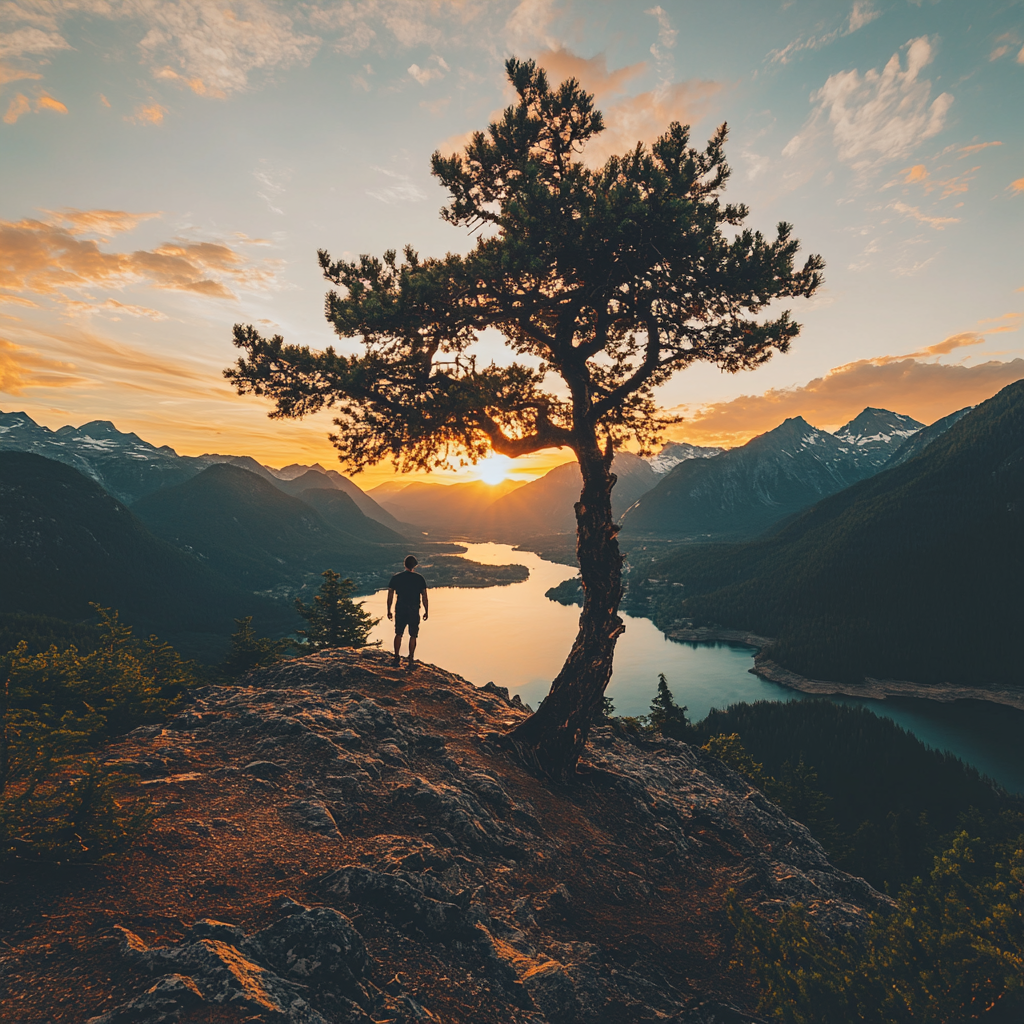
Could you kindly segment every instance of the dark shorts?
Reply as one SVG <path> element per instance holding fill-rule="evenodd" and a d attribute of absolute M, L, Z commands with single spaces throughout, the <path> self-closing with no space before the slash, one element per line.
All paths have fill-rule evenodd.
<path fill-rule="evenodd" d="M 396 609 L 394 618 L 395 632 L 396 636 L 401 636 L 404 632 L 408 627 L 410 637 L 418 637 L 420 618 L 419 609 L 411 610 Z"/>

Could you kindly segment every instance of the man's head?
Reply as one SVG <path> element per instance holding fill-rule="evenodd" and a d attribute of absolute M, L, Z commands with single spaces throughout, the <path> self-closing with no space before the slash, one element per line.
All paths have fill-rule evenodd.
<path fill-rule="evenodd" d="M 416 557 L 410 554 L 405 558 L 404 563 L 406 569 L 411 570 L 419 563 Z"/>

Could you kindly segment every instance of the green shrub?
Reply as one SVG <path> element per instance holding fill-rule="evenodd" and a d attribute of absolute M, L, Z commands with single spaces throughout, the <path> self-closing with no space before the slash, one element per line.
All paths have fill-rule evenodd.
<path fill-rule="evenodd" d="M 759 1011 L 784 1024 L 833 1024 L 838 1021 L 871 1024 L 944 1024 L 980 1019 L 1004 999 L 1019 997 L 1024 989 L 1024 833 L 1013 841 L 993 843 L 960 832 L 936 859 L 928 876 L 903 887 L 892 911 L 874 914 L 866 931 L 833 936 L 823 934 L 799 904 L 772 923 L 741 907 L 734 893 L 729 906 L 730 918 L 737 930 L 735 949 L 738 962 L 754 975 L 761 993 Z"/>

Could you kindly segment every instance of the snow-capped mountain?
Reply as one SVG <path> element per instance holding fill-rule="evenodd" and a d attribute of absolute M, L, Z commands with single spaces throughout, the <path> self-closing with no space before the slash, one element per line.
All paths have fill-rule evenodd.
<path fill-rule="evenodd" d="M 650 457 L 645 460 L 656 473 L 663 476 L 681 462 L 691 459 L 705 459 L 714 457 L 723 453 L 726 449 L 718 447 L 703 447 L 681 442 L 667 442 L 657 455 Z"/>
<path fill-rule="evenodd" d="M 235 456 L 210 453 L 194 457 L 180 456 L 169 446 L 154 446 L 132 433 L 120 432 L 111 421 L 95 420 L 76 428 L 69 425 L 55 431 L 36 423 L 24 412 L 0 413 L 0 450 L 26 451 L 69 465 L 96 482 L 109 494 L 128 506 L 162 488 L 184 483 L 212 465 L 229 463 L 253 473 L 278 486 L 312 468 L 323 474 L 325 488 L 334 488 L 350 495 L 365 515 L 392 528 L 400 527 L 395 520 L 353 483 L 335 471 L 327 471 L 321 467 L 287 467 L 298 472 L 280 475 L 247 456 Z"/>
<path fill-rule="evenodd" d="M 908 438 L 922 429 L 925 425 L 910 417 L 886 410 L 868 407 L 852 420 L 835 432 L 835 437 L 846 446 L 845 450 L 861 465 L 879 469 L 889 461 L 893 454 Z"/>
<path fill-rule="evenodd" d="M 690 457 L 672 467 L 655 487 L 623 514 L 622 521 L 627 531 L 644 535 L 699 539 L 739 539 L 757 536 L 775 523 L 848 486 L 881 471 L 897 449 L 923 427 L 909 416 L 869 407 L 834 434 L 813 427 L 801 417 L 794 417 L 740 447 L 720 453 L 704 448 L 715 456 Z"/>

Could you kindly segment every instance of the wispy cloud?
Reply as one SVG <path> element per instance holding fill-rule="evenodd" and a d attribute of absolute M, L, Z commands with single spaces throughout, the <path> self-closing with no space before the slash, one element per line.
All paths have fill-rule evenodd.
<path fill-rule="evenodd" d="M 410 176 L 378 167 L 372 169 L 384 177 L 389 184 L 384 184 L 382 187 L 366 191 L 368 195 L 386 204 L 417 202 L 425 200 L 426 196 L 412 180 Z"/>
<path fill-rule="evenodd" d="M 882 70 L 871 69 L 862 76 L 856 69 L 832 75 L 811 98 L 817 106 L 803 131 L 787 144 L 783 155 L 794 156 L 828 124 L 839 158 L 859 170 L 906 156 L 921 142 L 934 136 L 943 129 L 953 96 L 944 92 L 932 100 L 930 81 L 921 77 L 921 72 L 934 58 L 933 44 L 924 36 L 906 43 L 906 69 L 902 65 L 900 53 L 895 53 Z"/>
<path fill-rule="evenodd" d="M 949 224 L 959 223 L 959 218 L 934 216 L 922 212 L 918 207 L 910 206 L 899 201 L 894 201 L 888 206 L 899 213 L 918 222 L 925 224 L 937 230 L 942 230 Z"/>
<path fill-rule="evenodd" d="M 772 63 L 788 64 L 801 52 L 819 50 L 841 38 L 852 34 L 882 15 L 880 11 L 876 10 L 870 0 L 856 0 L 847 19 L 828 31 L 821 30 L 806 36 L 800 36 L 782 48 L 770 52 L 767 59 Z"/>

